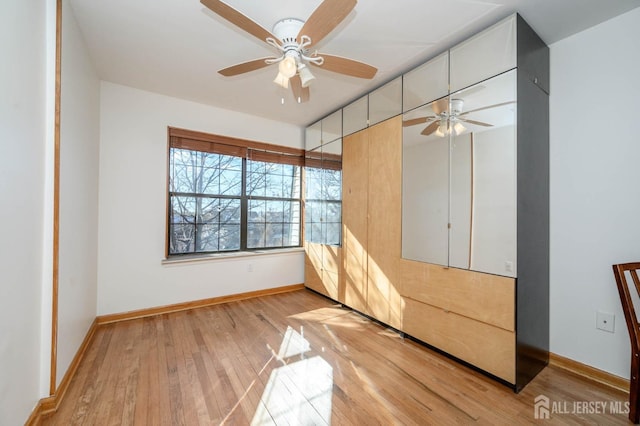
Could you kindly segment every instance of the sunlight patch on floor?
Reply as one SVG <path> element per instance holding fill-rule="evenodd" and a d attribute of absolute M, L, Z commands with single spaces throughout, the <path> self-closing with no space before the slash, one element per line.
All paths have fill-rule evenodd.
<path fill-rule="evenodd" d="M 333 380 L 333 369 L 321 356 L 314 356 L 310 358 L 304 358 L 304 354 L 312 349 L 310 344 L 304 337 L 304 328 L 300 326 L 300 333 L 289 326 L 285 332 L 277 356 L 278 361 L 285 364 L 281 367 L 275 368 L 271 373 L 251 423 L 253 425 L 329 425 L 331 421 Z M 294 362 L 287 363 L 287 359 L 295 356 L 301 359 Z"/>
<path fill-rule="evenodd" d="M 252 421 L 251 425 L 329 425 L 331 421 L 333 376 L 333 369 L 326 361 L 319 356 L 310 358 L 295 362 L 273 370 Z"/>

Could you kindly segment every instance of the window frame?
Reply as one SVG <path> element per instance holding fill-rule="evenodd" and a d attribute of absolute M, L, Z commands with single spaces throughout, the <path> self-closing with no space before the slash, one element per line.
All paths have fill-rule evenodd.
<path fill-rule="evenodd" d="M 169 126 L 167 139 L 166 188 L 165 249 L 165 259 L 172 259 L 197 256 L 275 250 L 302 247 L 304 243 L 304 150 L 290 147 L 183 129 Z M 241 195 L 230 198 L 240 198 L 240 246 L 238 250 L 196 251 L 185 253 L 170 253 L 172 208 L 171 202 L 172 196 L 180 196 L 184 193 L 171 191 L 171 148 L 181 149 L 240 157 L 242 161 Z M 248 232 L 248 207 L 250 200 L 278 201 L 289 202 L 299 202 L 298 244 L 289 246 L 247 248 Z M 247 192 L 248 161 L 257 161 L 292 165 L 299 167 L 299 179 L 298 198 L 250 196 Z M 184 195 L 207 198 L 220 198 L 220 194 L 188 194 Z"/>

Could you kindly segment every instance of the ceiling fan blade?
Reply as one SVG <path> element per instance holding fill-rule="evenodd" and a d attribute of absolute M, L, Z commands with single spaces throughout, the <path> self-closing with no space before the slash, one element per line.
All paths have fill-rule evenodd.
<path fill-rule="evenodd" d="M 421 133 L 421 135 L 428 136 L 435 132 L 438 128 L 440 124 L 439 121 L 435 121 L 426 127 Z"/>
<path fill-rule="evenodd" d="M 403 127 L 407 127 L 419 124 L 427 123 L 427 122 L 432 120 L 436 118 L 437 117 L 432 116 L 428 116 L 426 117 L 421 117 L 407 120 L 403 121 Z"/>
<path fill-rule="evenodd" d="M 478 121 L 474 120 L 467 119 L 458 117 L 458 120 L 468 123 L 481 126 L 488 127 L 493 127 L 493 125 L 488 123 Z"/>
<path fill-rule="evenodd" d="M 302 87 L 301 79 L 299 75 L 297 74 L 290 78 L 289 83 L 291 87 L 294 98 L 296 102 L 301 103 L 309 101 L 309 87 Z"/>
<path fill-rule="evenodd" d="M 459 115 L 459 116 L 463 116 L 472 113 L 484 110 L 498 107 L 515 103 L 515 101 L 507 101 L 509 102 L 505 102 L 492 105 L 475 109 L 474 110 L 466 111 L 460 114 Z"/>
<path fill-rule="evenodd" d="M 371 79 L 374 77 L 377 72 L 377 68 L 374 67 L 365 63 L 338 56 L 325 54 L 320 54 L 320 56 L 325 59 L 322 65 L 317 65 L 310 61 L 310 63 L 321 68 L 334 72 L 360 78 Z"/>
<path fill-rule="evenodd" d="M 237 75 L 263 68 L 270 65 L 266 60 L 275 58 L 268 57 L 266 58 L 262 58 L 251 61 L 238 64 L 217 71 L 224 76 L 228 77 Z"/>
<path fill-rule="evenodd" d="M 431 106 L 433 110 L 436 115 L 439 115 L 446 111 L 448 111 L 449 107 L 449 102 L 448 98 L 443 98 L 435 101 L 431 103 Z"/>
<path fill-rule="evenodd" d="M 277 41 L 279 40 L 270 32 L 240 12 L 223 2 L 218 0 L 200 0 L 202 4 L 212 11 L 236 26 L 263 41 L 264 41 L 268 38 L 272 38 Z"/>
<path fill-rule="evenodd" d="M 317 44 L 339 24 L 343 21 L 346 17 L 354 8 L 357 2 L 356 0 L 324 0 L 314 11 L 299 31 L 297 39 L 299 43 L 303 35 L 309 36 L 312 44 Z"/>

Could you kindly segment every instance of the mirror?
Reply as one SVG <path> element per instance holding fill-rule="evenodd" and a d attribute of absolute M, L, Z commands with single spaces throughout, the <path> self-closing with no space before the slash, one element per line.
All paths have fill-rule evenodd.
<path fill-rule="evenodd" d="M 402 97 L 403 107 L 403 112 L 409 111 L 428 103 L 432 100 L 447 96 L 449 89 L 449 52 L 447 51 L 432 59 L 420 66 L 411 70 L 403 75 L 403 93 Z"/>
<path fill-rule="evenodd" d="M 342 140 L 338 139 L 305 153 L 305 241 L 322 244 L 341 246 L 342 180 Z"/>
<path fill-rule="evenodd" d="M 396 116 L 400 114 L 402 110 L 402 78 L 398 77 L 369 94 L 369 109 L 368 113 L 369 119 L 369 127 L 387 119 Z"/>
<path fill-rule="evenodd" d="M 326 117 L 321 120 L 321 132 L 322 136 L 321 139 L 323 144 L 329 143 L 341 138 L 342 134 L 343 119 L 342 114 L 342 110 L 340 109 Z"/>
<path fill-rule="evenodd" d="M 402 245 L 404 258 L 477 271 L 516 277 L 516 71 L 513 70 L 406 113 L 403 118 L 403 236 Z"/>
<path fill-rule="evenodd" d="M 344 107 L 343 110 L 343 136 L 349 135 L 367 127 L 368 123 L 368 95 L 366 95 Z"/>
<path fill-rule="evenodd" d="M 322 142 L 322 121 L 318 121 L 313 124 L 308 126 L 305 130 L 305 149 L 308 151 L 314 150 L 320 146 Z"/>
<path fill-rule="evenodd" d="M 445 135 L 433 130 L 433 126 L 438 127 L 438 123 L 432 119 L 438 116 L 438 112 L 445 111 L 449 101 L 446 97 L 408 112 L 403 115 L 403 161 L 402 230 L 402 258 L 448 266 L 448 238 L 449 196 L 448 192 L 449 182 L 449 140 Z"/>

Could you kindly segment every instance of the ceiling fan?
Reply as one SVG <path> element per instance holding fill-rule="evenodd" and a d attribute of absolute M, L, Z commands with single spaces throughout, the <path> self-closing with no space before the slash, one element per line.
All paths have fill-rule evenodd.
<path fill-rule="evenodd" d="M 498 107 L 514 103 L 514 101 L 509 101 L 483 107 L 463 112 L 464 100 L 457 98 L 451 99 L 449 103 L 448 97 L 432 102 L 430 106 L 435 115 L 415 118 L 403 121 L 403 127 L 413 126 L 419 124 L 430 123 L 421 131 L 421 135 L 428 136 L 435 133 L 438 136 L 444 136 L 449 133 L 460 134 L 465 130 L 464 123 L 472 124 L 484 127 L 492 127 L 493 125 L 488 123 L 466 118 L 466 115 L 480 111 Z"/>
<path fill-rule="evenodd" d="M 356 5 L 357 0 L 324 0 L 314 11 L 306 21 L 294 18 L 288 18 L 278 21 L 270 32 L 240 12 L 220 0 L 201 0 L 202 4 L 212 11 L 236 26 L 270 45 L 276 49 L 280 55 L 262 58 L 234 65 L 217 71 L 224 76 L 234 76 L 259 69 L 278 63 L 278 73 L 274 81 L 286 89 L 290 85 L 295 99 L 298 103 L 309 101 L 309 86 L 314 77 L 310 70 L 309 65 L 317 66 L 330 71 L 355 77 L 372 79 L 378 70 L 374 67 L 358 61 L 334 55 L 322 54 L 310 50 L 312 46 L 318 43 L 346 18 Z"/>

